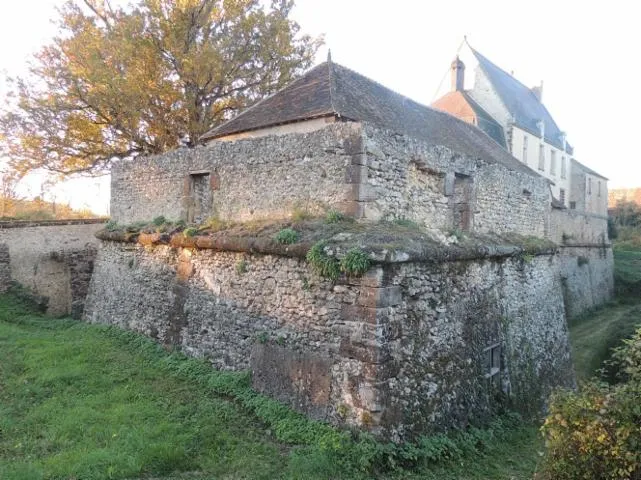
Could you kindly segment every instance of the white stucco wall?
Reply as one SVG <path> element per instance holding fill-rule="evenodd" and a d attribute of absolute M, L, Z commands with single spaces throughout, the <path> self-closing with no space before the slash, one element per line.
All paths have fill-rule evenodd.
<path fill-rule="evenodd" d="M 560 191 L 562 188 L 565 192 L 565 205 L 569 206 L 571 172 L 570 171 L 571 166 L 570 155 L 555 147 L 546 142 L 543 142 L 544 150 L 544 160 L 543 171 L 539 167 L 539 156 L 540 146 L 542 142 L 541 138 L 515 126 L 512 126 L 512 153 L 516 158 L 525 163 L 532 169 L 536 171 L 553 182 L 551 186 L 555 198 L 560 200 Z M 552 172 L 552 152 L 555 151 L 556 161 L 556 168 Z M 527 139 L 527 145 L 526 158 L 524 158 L 524 153 L 523 146 L 526 137 Z M 562 164 L 564 160 L 566 169 L 564 177 L 562 174 Z"/>
<path fill-rule="evenodd" d="M 323 117 L 292 123 L 263 128 L 255 130 L 232 134 L 215 139 L 217 141 L 232 141 L 240 139 L 261 137 L 271 135 L 283 135 L 293 133 L 308 133 L 325 127 L 328 123 L 332 123 L 335 121 L 334 117 Z"/>
<path fill-rule="evenodd" d="M 511 119 L 511 115 L 496 92 L 485 74 L 481 68 L 477 66 L 475 74 L 475 79 L 474 88 L 468 92 L 473 99 L 503 127 L 507 126 Z"/>

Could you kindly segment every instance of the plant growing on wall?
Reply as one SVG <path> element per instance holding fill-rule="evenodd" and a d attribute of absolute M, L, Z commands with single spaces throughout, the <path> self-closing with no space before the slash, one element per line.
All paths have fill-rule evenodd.
<path fill-rule="evenodd" d="M 334 280 L 340 275 L 340 267 L 337 259 L 329 255 L 326 250 L 327 242 L 322 240 L 312 246 L 306 255 L 306 259 L 309 263 L 314 271 L 321 276 Z"/>
<path fill-rule="evenodd" d="M 300 236 L 299 232 L 290 228 L 284 228 L 279 231 L 274 238 L 277 243 L 284 244 L 291 244 L 295 243 L 299 240 Z"/>
<path fill-rule="evenodd" d="M 359 248 L 356 247 L 349 250 L 340 262 L 340 270 L 350 276 L 361 276 L 370 268 L 371 262 L 369 256 Z"/>

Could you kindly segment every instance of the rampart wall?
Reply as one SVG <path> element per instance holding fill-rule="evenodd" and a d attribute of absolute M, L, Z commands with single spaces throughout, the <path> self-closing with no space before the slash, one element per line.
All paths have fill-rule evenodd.
<path fill-rule="evenodd" d="M 558 257 L 553 253 L 527 258 L 511 256 L 430 264 L 426 263 L 383 264 L 372 267 L 364 277 L 355 279 L 342 277 L 334 283 L 313 273 L 304 259 L 266 255 L 131 244 L 105 241 L 99 250 L 85 313 L 86 321 L 117 325 L 140 332 L 168 345 L 178 345 L 187 354 L 208 359 L 217 369 L 252 369 L 254 387 L 313 417 L 337 424 L 355 425 L 396 440 L 452 426 L 464 426 L 497 410 L 496 395 L 501 390 L 509 392 L 521 408 L 540 408 L 545 395 L 553 385 L 573 385 L 560 280 L 556 274 Z M 487 349 L 493 346 L 501 359 L 497 378 L 488 376 Z"/>
<path fill-rule="evenodd" d="M 94 237 L 95 232 L 104 226 L 104 219 L 81 219 L 83 220 L 41 221 L 32 222 L 24 221 L 0 222 L 0 268 L 0 272 L 8 270 L 8 275 L 0 273 L 1 288 L 6 291 L 11 281 L 18 282 L 34 294 L 45 298 L 47 303 L 47 314 L 54 316 L 70 314 L 77 318 L 81 317 L 93 267 L 98 240 Z"/>

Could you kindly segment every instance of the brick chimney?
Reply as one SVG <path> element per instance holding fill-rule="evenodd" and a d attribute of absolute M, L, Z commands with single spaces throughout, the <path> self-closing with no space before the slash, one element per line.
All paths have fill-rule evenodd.
<path fill-rule="evenodd" d="M 531 88 L 532 93 L 533 93 L 539 102 L 542 102 L 543 82 L 542 80 L 540 86 L 535 86 Z"/>
<path fill-rule="evenodd" d="M 451 91 L 464 91 L 464 74 L 465 66 L 463 62 L 459 59 L 458 54 L 451 65 Z"/>

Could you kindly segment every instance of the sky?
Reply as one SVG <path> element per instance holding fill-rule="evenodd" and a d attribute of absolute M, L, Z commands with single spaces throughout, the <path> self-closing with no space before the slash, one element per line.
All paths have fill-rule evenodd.
<path fill-rule="evenodd" d="M 465 36 L 473 47 L 526 85 L 544 84 L 543 102 L 572 145 L 577 159 L 610 179 L 610 188 L 641 186 L 641 0 L 581 1 L 537 0 L 460 0 L 456 1 L 404 0 L 297 0 L 292 16 L 300 24 L 302 32 L 325 37 L 325 46 L 318 51 L 317 62 L 323 62 L 330 47 L 333 60 L 417 101 L 428 105 L 449 88 L 449 66 Z M 12 74 L 23 73 L 28 58 L 56 32 L 51 20 L 55 17 L 55 8 L 63 0 L 23 0 L 0 3 L 0 69 Z M 76 208 L 92 208 L 98 213 L 108 213 L 109 177 L 98 179 L 77 179 L 52 191 L 58 201 L 70 202 Z M 38 181 L 32 181 L 22 187 L 32 195 L 39 194 Z M 466 71 L 466 86 L 471 86 L 473 64 Z"/>

